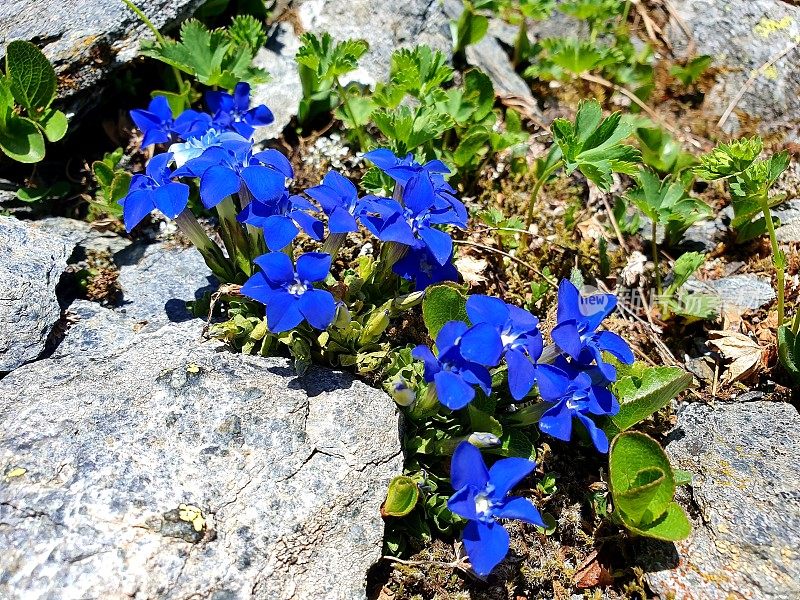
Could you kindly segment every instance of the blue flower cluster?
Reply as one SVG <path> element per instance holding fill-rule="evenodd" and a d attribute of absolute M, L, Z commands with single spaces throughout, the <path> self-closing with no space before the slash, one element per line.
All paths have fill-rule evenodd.
<path fill-rule="evenodd" d="M 616 369 L 603 358 L 606 351 L 624 364 L 632 364 L 635 358 L 628 344 L 615 333 L 596 330 L 602 320 L 614 310 L 617 302 L 613 295 L 600 294 L 584 297 L 570 281 L 564 280 L 559 287 L 557 323 L 551 334 L 557 351 L 545 354 L 538 319 L 529 312 L 492 297 L 476 295 L 467 298 L 466 309 L 471 325 L 461 321 L 450 321 L 443 326 L 435 339 L 436 355 L 426 346 L 417 346 L 411 355 L 424 362 L 424 380 L 433 386 L 438 400 L 451 411 L 463 408 L 473 401 L 478 389 L 488 396 L 493 391 L 490 370 L 505 361 L 510 395 L 515 401 L 523 400 L 535 389 L 548 406 L 539 422 L 540 431 L 564 441 L 571 441 L 574 420 L 581 424 L 599 452 L 607 453 L 609 444 L 606 434 L 596 426 L 593 417 L 616 415 L 620 406 L 608 387 L 616 378 Z"/>
<path fill-rule="evenodd" d="M 322 256 L 298 260 L 296 274 L 288 261 L 275 255 L 288 248 L 302 231 L 316 242 L 325 239 L 325 227 L 318 213 L 326 215 L 330 240 L 325 243 L 328 268 L 345 234 L 359 230 L 359 223 L 392 250 L 381 258 L 401 278 L 412 281 L 417 291 L 437 282 L 459 279 L 452 259 L 453 242 L 445 226 L 466 227 L 468 212 L 444 177 L 450 170 L 438 159 L 420 165 L 410 154 L 401 159 L 385 148 L 366 153 L 366 157 L 396 183 L 392 198 L 370 195 L 360 197 L 354 184 L 334 170 L 328 173 L 320 184 L 305 191 L 306 196 L 290 193 L 286 183 L 295 176 L 287 157 L 275 150 L 255 151 L 251 137 L 256 127 L 270 124 L 274 118 L 266 106 L 250 107 L 249 86 L 240 82 L 232 94 L 213 90 L 205 94 L 209 112 L 186 110 L 174 118 L 165 97 L 155 97 L 146 110 L 132 110 L 131 117 L 143 133 L 143 145 L 170 144 L 167 151 L 153 157 L 143 174 L 135 174 L 129 193 L 121 200 L 126 228 L 129 232 L 155 209 L 172 219 L 186 213 L 190 188 L 181 178 L 198 181 L 200 200 L 206 208 L 230 215 L 232 209 L 240 226 L 262 230 L 264 248 L 271 252 L 252 261 L 261 269 L 243 286 L 243 293 L 267 306 L 268 327 L 273 334 L 288 331 L 304 321 L 317 329 L 325 329 L 334 319 L 330 301 L 313 292 L 312 283 L 320 282 L 304 270 L 321 273 Z M 320 305 L 317 312 L 311 307 L 311 298 Z"/>

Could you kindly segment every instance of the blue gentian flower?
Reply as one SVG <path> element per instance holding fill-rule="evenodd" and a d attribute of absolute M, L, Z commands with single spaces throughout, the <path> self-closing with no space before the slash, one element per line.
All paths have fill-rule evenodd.
<path fill-rule="evenodd" d="M 407 193 L 405 197 L 405 206 L 392 199 L 369 196 L 362 199 L 363 212 L 360 220 L 370 232 L 383 242 L 394 242 L 417 249 L 427 248 L 438 264 L 445 265 L 452 257 L 453 244 L 451 236 L 435 226 L 443 224 L 454 224 L 452 217 L 445 212 L 434 211 L 426 201 Z"/>
<path fill-rule="evenodd" d="M 235 131 L 246 138 L 251 138 L 255 127 L 268 125 L 274 121 L 273 113 L 264 105 L 259 105 L 250 109 L 250 85 L 244 81 L 236 84 L 233 94 L 222 91 L 210 91 L 206 93 L 206 103 L 213 114 L 213 125 L 220 128 Z"/>
<path fill-rule="evenodd" d="M 616 297 L 610 294 L 598 294 L 586 297 L 582 297 L 578 289 L 569 281 L 565 279 L 560 284 L 558 294 L 557 324 L 551 332 L 551 336 L 556 345 L 579 364 L 588 366 L 594 361 L 608 381 L 614 381 L 616 377 L 616 370 L 614 366 L 604 361 L 601 353 L 608 352 L 624 364 L 632 364 L 634 360 L 633 352 L 625 340 L 615 333 L 607 331 L 596 331 L 602 320 L 614 310 L 617 302 Z"/>
<path fill-rule="evenodd" d="M 415 290 L 422 291 L 430 285 L 446 281 L 459 281 L 459 272 L 450 259 L 441 266 L 427 247 L 418 249 L 411 249 L 399 260 L 392 266 L 393 272 L 402 278 L 414 282 Z"/>
<path fill-rule="evenodd" d="M 243 183 L 252 197 L 265 202 L 278 199 L 284 194 L 286 179 L 293 177 L 293 171 L 286 157 L 276 150 L 268 150 L 252 154 L 252 142 L 237 134 L 232 134 L 218 145 L 208 148 L 198 157 L 190 160 L 174 172 L 176 176 L 200 177 L 200 196 L 203 203 L 207 208 L 212 208 L 227 197 L 240 191 Z"/>
<path fill-rule="evenodd" d="M 540 389 L 540 394 L 545 401 L 552 404 L 539 420 L 540 431 L 563 441 L 571 441 L 573 421 L 575 418 L 583 425 L 597 450 L 602 453 L 608 453 L 609 444 L 607 436 L 594 422 L 592 416 L 614 416 L 619 412 L 620 406 L 615 396 L 605 387 L 596 383 L 597 380 L 605 380 L 601 373 L 592 373 L 599 368 L 593 367 L 587 371 L 579 369 L 560 356 L 554 364 L 563 374 L 559 392 L 552 389 Z"/>
<path fill-rule="evenodd" d="M 123 215 L 126 231 L 130 232 L 138 224 L 153 210 L 159 210 L 168 218 L 172 219 L 182 213 L 187 206 L 189 195 L 189 185 L 171 180 L 172 175 L 168 166 L 173 156 L 169 153 L 163 153 L 153 157 L 146 166 L 145 174 L 138 173 L 132 177 L 128 193 L 118 202 L 123 208 Z"/>
<path fill-rule="evenodd" d="M 463 544 L 473 569 L 481 577 L 487 577 L 508 553 L 510 542 L 508 533 L 497 519 L 517 519 L 545 528 L 545 524 L 539 512 L 530 500 L 519 496 L 508 496 L 509 491 L 534 470 L 536 464 L 532 461 L 520 458 L 507 458 L 499 460 L 488 470 L 479 450 L 467 442 L 461 442 L 452 456 L 450 475 L 452 486 L 456 491 L 448 501 L 448 509 L 468 520 L 462 535 Z"/>
<path fill-rule="evenodd" d="M 356 188 L 352 182 L 335 171 L 330 171 L 325 176 L 321 185 L 307 189 L 306 193 L 320 204 L 324 212 L 328 217 L 328 225 L 330 233 L 335 234 L 354 232 L 358 230 L 357 217 L 361 214 L 362 207 Z"/>
<path fill-rule="evenodd" d="M 453 213 L 450 217 L 452 224 L 463 228 L 467 226 L 468 214 L 466 208 L 455 196 L 455 190 L 444 180 L 444 174 L 449 174 L 450 170 L 442 161 L 434 160 L 421 164 L 414 161 L 412 153 L 407 154 L 402 160 L 387 149 L 375 149 L 364 156 L 404 188 L 403 199 L 407 189 L 412 189 L 428 201 L 428 205 L 439 211 Z"/>
<path fill-rule="evenodd" d="M 307 253 L 297 258 L 296 271 L 289 256 L 281 252 L 273 252 L 257 257 L 254 261 L 262 270 L 250 277 L 241 288 L 241 293 L 266 305 L 266 312 L 268 329 L 273 333 L 279 333 L 291 330 L 305 320 L 314 328 L 324 330 L 330 325 L 336 315 L 336 303 L 331 293 L 314 287 L 314 283 L 323 281 L 329 274 L 331 263 L 331 255 L 320 253 Z"/>
<path fill-rule="evenodd" d="M 538 326 L 540 321 L 529 312 L 516 306 L 508 304 L 498 298 L 482 295 L 473 295 L 468 298 L 466 305 L 467 314 L 473 324 L 484 323 L 491 325 L 496 333 L 496 341 L 492 342 L 491 347 L 500 348 L 508 367 L 508 380 L 510 392 L 515 400 L 522 400 L 536 384 L 552 394 L 556 392 L 563 379 L 563 373 L 552 365 L 535 363 L 541 356 L 543 348 L 543 339 Z M 475 345 L 466 344 L 463 351 L 466 358 L 471 358 L 470 351 Z"/>
<path fill-rule="evenodd" d="M 224 142 L 229 141 L 235 142 L 239 137 L 238 133 L 227 131 L 222 131 L 212 128 L 207 131 L 198 137 L 190 137 L 183 142 L 174 143 L 169 147 L 168 151 L 172 153 L 174 162 L 176 167 L 181 167 L 188 161 L 199 157 L 206 149 L 217 146 L 222 146 Z"/>
<path fill-rule="evenodd" d="M 155 96 L 150 102 L 147 109 L 137 109 L 130 111 L 131 118 L 144 135 L 141 146 L 146 147 L 154 144 L 171 142 L 201 136 L 210 127 L 211 119 L 209 115 L 192 110 L 186 110 L 174 119 L 166 97 L 162 96 Z"/>
<path fill-rule="evenodd" d="M 263 202 L 255 198 L 237 217 L 237 220 L 262 229 L 267 247 L 271 250 L 281 250 L 287 246 L 294 240 L 301 230 L 317 241 L 322 240 L 324 233 L 324 227 L 321 221 L 313 217 L 308 213 L 317 211 L 313 204 L 299 195 L 290 195 L 286 191 L 277 198 Z"/>
<path fill-rule="evenodd" d="M 413 357 L 424 362 L 424 380 L 429 384 L 433 383 L 439 402 L 452 410 L 458 410 L 470 403 L 475 398 L 475 390 L 473 386 L 477 385 L 487 396 L 491 394 L 492 381 L 487 366 L 494 366 L 491 362 L 497 352 L 489 346 L 482 357 L 477 349 L 472 352 L 473 360 L 467 360 L 462 353 L 462 337 L 470 328 L 463 321 L 449 321 L 441 329 L 436 337 L 437 358 L 427 346 L 417 346 L 412 352 Z M 470 344 L 482 345 L 491 334 L 485 326 L 477 325 L 478 330 L 472 334 Z"/>

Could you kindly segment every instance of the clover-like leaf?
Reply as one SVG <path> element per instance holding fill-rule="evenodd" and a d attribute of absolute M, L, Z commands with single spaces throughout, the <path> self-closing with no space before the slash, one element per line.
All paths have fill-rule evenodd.
<path fill-rule="evenodd" d="M 636 164 L 641 160 L 641 154 L 636 148 L 621 143 L 633 133 L 630 125 L 621 121 L 621 115 L 618 111 L 606 118 L 602 118 L 602 110 L 597 100 L 588 100 L 580 103 L 574 124 L 565 119 L 556 119 L 552 126 L 552 135 L 562 151 L 567 174 L 577 170 L 605 191 L 610 190 L 613 180 L 611 174 L 615 172 L 630 174 L 636 173 Z"/>

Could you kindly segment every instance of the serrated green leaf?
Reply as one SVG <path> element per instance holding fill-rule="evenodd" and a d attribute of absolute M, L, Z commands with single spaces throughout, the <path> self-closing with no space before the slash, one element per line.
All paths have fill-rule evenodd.
<path fill-rule="evenodd" d="M 458 289 L 451 285 L 445 284 L 430 286 L 425 290 L 425 297 L 422 304 L 423 319 L 430 337 L 435 340 L 440 330 L 447 322 L 455 320 L 469 323 L 466 307 L 466 296 Z"/>
<path fill-rule="evenodd" d="M 14 160 L 24 163 L 33 163 L 41 161 L 45 154 L 45 143 L 43 135 L 35 123 L 29 119 L 22 117 L 12 116 L 6 120 L 5 127 L 0 128 L 0 149 L 8 156 Z"/>
<path fill-rule="evenodd" d="M 706 55 L 701 55 L 690 60 L 684 65 L 673 65 L 670 69 L 670 74 L 681 82 L 685 86 L 693 85 L 700 77 L 711 65 L 713 61 L 713 57 Z"/>
<path fill-rule="evenodd" d="M 758 137 L 740 139 L 727 144 L 720 144 L 709 153 L 700 158 L 701 164 L 694 169 L 696 175 L 704 180 L 711 181 L 732 176 L 742 172 L 751 166 L 763 149 L 763 141 Z"/>
<path fill-rule="evenodd" d="M 627 430 L 644 420 L 665 406 L 676 396 L 690 387 L 692 383 L 692 376 L 681 368 L 664 366 L 648 368 L 638 377 L 632 376 L 621 377 L 614 385 L 614 391 L 620 403 L 620 410 L 616 415 L 609 417 L 603 428 L 611 438 L 617 433 Z"/>
<path fill-rule="evenodd" d="M 397 476 L 390 482 L 387 493 L 387 497 L 383 506 L 382 512 L 385 516 L 400 517 L 408 515 L 416 505 L 419 497 L 419 492 L 417 484 L 411 477 L 405 476 Z"/>
<path fill-rule="evenodd" d="M 16 40 L 9 43 L 6 49 L 6 73 L 11 91 L 17 103 L 24 107 L 32 117 L 49 106 L 55 95 L 57 87 L 57 80 L 55 72 L 51 64 L 38 47 L 28 41 Z"/>
<path fill-rule="evenodd" d="M 63 138 L 67 131 L 68 127 L 68 121 L 66 116 L 61 110 L 50 110 L 40 119 L 39 124 L 43 129 L 45 135 L 50 142 L 56 142 Z"/>

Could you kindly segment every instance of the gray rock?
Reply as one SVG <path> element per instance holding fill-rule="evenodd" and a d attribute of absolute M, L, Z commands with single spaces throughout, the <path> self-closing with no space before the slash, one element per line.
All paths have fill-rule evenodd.
<path fill-rule="evenodd" d="M 796 459 L 800 452 L 800 414 L 789 404 L 760 401 L 712 406 L 701 404 L 687 404 L 680 411 L 676 427 L 666 448 L 674 467 L 691 471 L 693 479 L 685 498 L 690 513 L 695 516 L 694 531 L 689 539 L 678 543 L 661 564 L 666 569 L 648 573 L 647 578 L 652 590 L 663 599 L 690 600 L 709 600 L 733 598 L 792 600 L 800 597 L 800 486 Z"/>
<path fill-rule="evenodd" d="M 443 52 L 448 57 L 451 53 L 451 39 L 449 31 L 449 20 L 445 14 L 439 0 L 395 0 L 391 2 L 376 2 L 372 0 L 352 0 L 348 2 L 333 0 L 304 0 L 296 2 L 299 19 L 304 30 L 320 34 L 327 31 L 335 40 L 364 39 L 369 43 L 370 49 L 360 62 L 360 68 L 342 80 L 355 81 L 372 87 L 376 82 L 386 80 L 389 72 L 391 54 L 398 48 L 425 45 Z"/>
<path fill-rule="evenodd" d="M 673 0 L 672 5 L 689 28 L 698 54 L 706 54 L 714 57 L 714 64 L 721 69 L 716 85 L 706 96 L 706 107 L 714 114 L 721 115 L 740 91 L 755 69 L 760 69 L 793 43 L 800 34 L 800 8 L 782 0 L 752 0 L 745 2 L 734 0 Z M 796 139 L 800 120 L 800 49 L 795 47 L 769 69 L 763 70 L 744 94 L 726 124 L 727 132 L 736 133 L 740 126 L 740 114 L 756 120 L 762 132 L 789 132 L 790 139 Z M 669 29 L 669 36 L 677 52 L 686 53 L 690 47 L 685 35 L 677 23 L 672 23 Z"/>
<path fill-rule="evenodd" d="M 168 321 L 178 322 L 191 319 L 192 315 L 186 307 L 186 302 L 200 298 L 207 291 L 216 291 L 216 281 L 197 249 L 177 246 L 168 242 L 147 245 L 141 244 L 134 245 L 117 254 L 115 258 L 120 270 L 117 282 L 122 291 L 122 297 L 118 310 L 135 320 L 158 324 L 162 324 Z"/>
<path fill-rule="evenodd" d="M 509 28 L 496 19 L 492 19 L 492 25 L 486 35 L 476 44 L 468 46 L 465 51 L 465 56 L 468 63 L 486 73 L 492 82 L 496 96 L 514 104 L 528 116 L 542 122 L 545 118 L 531 92 L 530 86 L 517 74 L 505 50 L 501 45 L 510 34 L 515 35 L 516 28 Z M 454 20 L 459 18 L 463 10 L 463 4 L 458 0 L 445 0 L 444 9 L 448 17 Z"/>
<path fill-rule="evenodd" d="M 114 254 L 123 250 L 132 244 L 130 240 L 120 236 L 111 231 L 103 231 L 96 229 L 89 223 L 64 217 L 50 217 L 34 222 L 35 226 L 49 233 L 60 235 L 68 240 L 72 245 L 80 248 L 83 254 L 90 252 L 107 252 Z"/>
<path fill-rule="evenodd" d="M 795 243 L 800 242 L 800 200 L 794 199 L 773 209 L 772 214 L 780 220 L 781 224 L 776 230 L 776 236 L 779 242 L 784 243 Z"/>
<path fill-rule="evenodd" d="M 776 300 L 776 294 L 770 280 L 759 276 L 746 274 L 747 275 L 734 275 L 715 280 L 703 282 L 720 298 L 721 308 L 730 307 L 741 310 L 756 310 Z"/>
<path fill-rule="evenodd" d="M 301 44 L 290 23 L 286 22 L 278 22 L 266 46 L 257 54 L 254 61 L 256 65 L 267 70 L 271 75 L 271 82 L 253 87 L 251 104 L 265 104 L 272 110 L 275 119 L 269 126 L 256 128 L 253 139 L 257 142 L 278 138 L 294 116 L 298 114 L 299 105 L 303 95 L 297 64 L 294 58 Z"/>
<path fill-rule="evenodd" d="M 106 75 L 136 57 L 141 39 L 153 36 L 139 18 L 119 0 L 76 0 L 69 2 L 58 0 L 10 0 L 0 3 L 0 56 L 4 55 L 7 42 L 19 39 L 29 40 L 39 45 L 55 67 L 61 84 L 59 92 L 62 97 L 71 97 L 80 93 L 88 103 L 96 99 L 97 86 Z M 190 16 L 205 0 L 137 0 L 136 4 L 159 29 L 164 29 Z"/>
<path fill-rule="evenodd" d="M 9 217 L 0 216 L 0 279 L 0 372 L 10 371 L 29 361 L 34 360 L 43 352 L 49 335 L 62 314 L 56 295 L 55 289 L 66 267 L 66 262 L 73 247 L 61 236 L 42 232 L 28 222 Z"/>
<path fill-rule="evenodd" d="M 313 367 L 304 378 L 296 378 L 287 360 L 243 356 L 223 350 L 218 343 L 200 341 L 202 322 L 169 323 L 157 331 L 137 331 L 134 320 L 82 301 L 74 308 L 85 322 L 72 328 L 56 356 L 19 368 L 0 382 L 0 472 L 6 476 L 0 490 L 0 597 L 57 599 L 67 590 L 74 598 L 251 598 L 268 600 L 365 599 L 366 571 L 381 554 L 383 530 L 380 508 L 388 482 L 402 467 L 396 410 L 387 395 L 339 373 Z"/>

